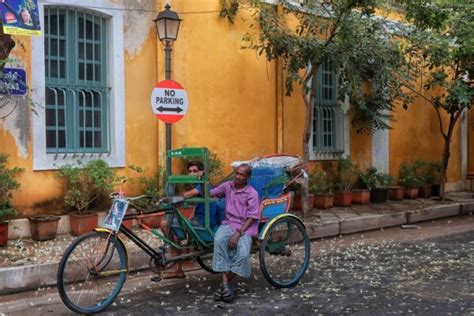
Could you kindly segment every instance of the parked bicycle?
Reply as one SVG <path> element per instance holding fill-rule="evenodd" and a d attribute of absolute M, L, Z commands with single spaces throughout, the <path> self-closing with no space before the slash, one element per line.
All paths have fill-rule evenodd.
<path fill-rule="evenodd" d="M 162 198 L 154 208 L 142 209 L 136 202 L 146 196 L 126 197 L 122 194 L 112 194 L 113 203 L 102 225 L 91 232 L 77 238 L 66 250 L 58 266 L 57 285 L 60 296 L 65 305 L 74 312 L 88 314 L 101 312 L 114 302 L 121 290 L 130 271 L 128 250 L 124 241 L 126 237 L 150 257 L 150 269 L 159 275 L 169 264 L 195 259 L 202 268 L 209 272 L 213 272 L 209 260 L 212 256 L 214 233 L 209 224 L 209 204 L 212 200 L 206 191 L 203 198 L 196 198 L 185 200 L 179 196 Z M 251 161 L 258 166 L 265 162 L 265 167 L 255 167 L 250 183 L 262 196 L 259 232 L 253 251 L 258 253 L 261 271 L 268 282 L 278 288 L 286 288 L 295 286 L 303 276 L 309 264 L 310 250 L 310 243 L 304 224 L 296 215 L 288 213 L 291 197 L 290 193 L 282 194 L 286 185 L 301 175 L 295 168 L 295 159 L 291 156 L 278 155 Z M 169 229 L 181 242 L 174 241 L 157 230 L 149 230 L 169 246 L 181 250 L 188 247 L 190 252 L 173 257 L 168 257 L 164 247 L 154 248 L 141 238 L 132 230 L 123 225 L 123 220 L 136 219 L 143 228 L 149 228 L 140 222 L 142 218 L 153 215 L 169 216 Z M 181 207 L 189 203 L 204 203 L 206 211 L 205 226 L 194 226 L 184 214 Z M 168 152 L 172 157 L 203 156 L 207 168 L 207 148 L 186 148 Z M 193 177 L 168 175 L 168 183 L 207 183 L 207 175 L 200 179 Z M 285 157 L 291 160 L 293 168 L 274 163 L 283 161 Z"/>

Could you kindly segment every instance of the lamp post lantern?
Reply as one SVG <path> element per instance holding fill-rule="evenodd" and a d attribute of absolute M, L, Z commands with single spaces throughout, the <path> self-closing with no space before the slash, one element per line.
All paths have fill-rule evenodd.
<path fill-rule="evenodd" d="M 165 10 L 161 11 L 154 20 L 157 30 L 157 35 L 165 47 L 165 80 L 171 80 L 171 50 L 172 45 L 177 38 L 181 20 L 176 12 L 171 10 L 171 6 L 167 3 L 165 6 Z M 171 124 L 167 123 L 165 124 L 166 142 L 166 153 L 171 149 Z M 171 172 L 171 157 L 166 157 L 166 176 L 169 176 Z M 169 188 L 167 194 L 170 195 Z"/>

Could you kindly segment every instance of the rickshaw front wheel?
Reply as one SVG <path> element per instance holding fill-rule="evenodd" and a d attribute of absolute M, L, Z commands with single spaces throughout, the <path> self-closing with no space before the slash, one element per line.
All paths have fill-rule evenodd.
<path fill-rule="evenodd" d="M 125 281 L 128 271 L 128 260 L 125 246 L 115 234 L 104 232 L 93 231 L 77 238 L 66 250 L 58 266 L 57 281 L 57 286 L 60 297 L 66 306 L 71 310 L 80 314 L 94 314 L 102 311 L 112 304 L 119 293 Z"/>

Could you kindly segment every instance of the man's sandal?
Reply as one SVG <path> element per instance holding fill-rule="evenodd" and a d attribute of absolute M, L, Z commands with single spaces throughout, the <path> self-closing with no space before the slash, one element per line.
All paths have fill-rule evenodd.
<path fill-rule="evenodd" d="M 225 303 L 230 303 L 233 301 L 235 294 L 235 289 L 233 285 L 231 284 L 227 284 L 223 286 L 222 295 L 222 301 L 227 302 Z"/>
<path fill-rule="evenodd" d="M 224 286 L 223 286 L 216 290 L 216 292 L 214 294 L 214 300 L 217 301 L 222 301 L 222 297 L 224 289 Z"/>

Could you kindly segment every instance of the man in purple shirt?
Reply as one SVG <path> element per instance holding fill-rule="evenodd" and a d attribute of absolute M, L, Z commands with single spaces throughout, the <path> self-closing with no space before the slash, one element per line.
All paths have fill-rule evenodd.
<path fill-rule="evenodd" d="M 252 171 L 250 166 L 246 164 L 241 164 L 235 171 L 234 180 L 223 183 L 209 191 L 212 197 L 226 197 L 225 216 L 214 237 L 214 253 L 212 267 L 215 272 L 222 272 L 223 283 L 221 288 L 217 290 L 214 296 L 215 300 L 229 302 L 233 300 L 235 292 L 235 288 L 231 282 L 236 275 L 248 278 L 251 273 L 251 260 L 250 253 L 252 241 L 252 237 L 257 235 L 260 215 L 258 193 L 247 183 Z"/>

